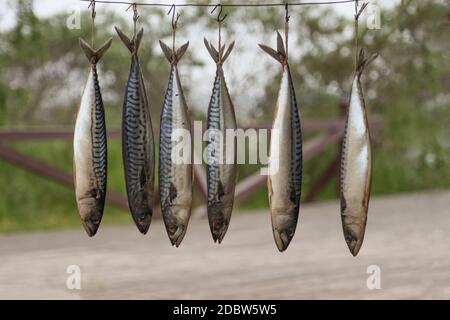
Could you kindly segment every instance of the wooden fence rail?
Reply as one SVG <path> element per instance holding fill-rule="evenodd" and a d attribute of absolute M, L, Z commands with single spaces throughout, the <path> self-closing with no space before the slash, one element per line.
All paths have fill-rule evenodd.
<path fill-rule="evenodd" d="M 69 140 L 73 140 L 73 129 L 62 128 L 50 130 L 0 130 L 0 158 L 14 165 L 62 184 L 73 189 L 73 174 L 29 155 L 18 151 L 10 145 L 15 142 L 26 141 Z M 310 160 L 332 145 L 340 144 L 343 135 L 344 119 L 330 120 L 307 120 L 302 123 L 303 133 L 311 133 L 320 132 L 319 135 L 305 142 L 303 146 L 303 160 Z M 239 182 L 236 187 L 235 202 L 243 201 L 253 193 L 266 185 L 267 177 L 257 172 Z M 312 186 L 304 200 L 308 202 L 313 201 L 328 182 L 338 175 L 339 165 L 339 155 L 338 153 L 329 166 Z M 205 202 L 207 198 L 206 174 L 203 165 L 194 164 L 195 183 Z M 113 205 L 128 210 L 126 195 L 108 190 L 107 201 Z M 270 124 L 252 124 L 240 127 L 244 129 L 270 129 Z M 377 130 L 382 124 L 381 118 L 373 117 L 370 122 L 372 132 Z M 121 139 L 121 129 L 108 130 L 108 138 L 113 139 Z M 206 207 L 202 205 L 194 210 L 193 215 L 201 218 L 206 212 Z M 346 105 L 341 105 L 341 110 L 345 109 Z M 159 133 L 159 129 L 155 128 L 155 132 Z M 194 153 L 195 158 L 199 156 Z M 196 163 L 200 163 L 197 158 Z"/>

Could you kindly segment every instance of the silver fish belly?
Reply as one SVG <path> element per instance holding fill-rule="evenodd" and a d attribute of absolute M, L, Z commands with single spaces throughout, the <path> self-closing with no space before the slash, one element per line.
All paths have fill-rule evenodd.
<path fill-rule="evenodd" d="M 151 222 L 153 210 L 154 176 L 154 141 L 152 127 L 146 91 L 138 56 L 138 51 L 143 35 L 143 28 L 133 35 L 131 39 L 127 36 L 119 29 L 115 27 L 117 34 L 125 46 L 131 52 L 131 65 L 125 93 L 123 107 L 122 130 L 122 151 L 124 166 L 125 181 L 129 207 L 134 221 L 139 231 L 143 234 L 147 233 Z"/>
<path fill-rule="evenodd" d="M 110 47 L 111 43 L 111 39 L 105 42 L 97 51 L 90 47 L 84 40 L 80 39 L 80 45 L 90 64 L 90 70 L 87 82 L 85 86 L 79 107 L 75 126 L 73 146 L 74 146 L 74 181 L 77 204 L 79 213 L 85 230 L 90 237 L 94 236 L 97 232 L 102 219 L 105 203 L 107 183 L 107 140 L 104 107 L 97 72 L 97 64 Z"/>
<path fill-rule="evenodd" d="M 208 160 L 207 169 L 208 202 L 207 209 L 209 222 L 212 235 L 215 242 L 221 243 L 228 229 L 233 207 L 236 179 L 236 146 L 235 139 L 231 141 L 227 141 L 227 130 L 236 130 L 237 126 L 236 122 L 234 109 L 226 84 L 223 72 L 222 66 L 218 65 L 211 99 L 208 111 L 208 123 L 209 141 L 207 147 L 207 156 Z M 233 154 L 229 153 L 230 145 Z"/>
<path fill-rule="evenodd" d="M 363 242 L 367 220 L 368 207 L 369 203 L 372 171 L 372 157 L 369 130 L 363 95 L 360 82 L 359 75 L 356 75 L 353 81 L 350 103 L 343 142 L 341 164 L 341 213 L 344 235 L 348 246 L 352 254 L 356 257 L 361 247 Z"/>
<path fill-rule="evenodd" d="M 122 143 L 125 179 L 129 205 L 132 216 L 137 227 L 141 233 L 146 234 L 150 226 L 153 210 L 154 176 L 154 144 L 152 126 L 144 83 L 141 72 L 137 56 L 133 56 L 129 78 L 127 85 L 123 109 L 122 138 Z"/>
<path fill-rule="evenodd" d="M 233 105 L 225 80 L 223 69 L 223 64 L 228 58 L 234 47 L 234 41 L 228 46 L 218 46 L 218 50 L 204 38 L 204 43 L 210 55 L 216 64 L 216 74 L 212 94 L 208 108 L 207 121 L 208 134 L 207 139 L 207 191 L 208 195 L 207 208 L 208 218 L 212 235 L 214 242 L 221 243 L 228 229 L 233 208 L 236 179 L 236 137 L 234 134 L 237 128 L 236 119 Z M 230 131 L 233 133 L 232 137 L 228 134 Z"/>
<path fill-rule="evenodd" d="M 79 212 L 85 229 L 89 236 L 95 235 L 102 219 L 105 202 L 107 177 L 107 143 L 103 103 L 98 82 L 96 68 L 94 64 L 91 68 L 78 112 L 74 135 L 74 164 L 75 186 L 76 195 Z"/>
<path fill-rule="evenodd" d="M 277 50 L 271 48 L 260 43 L 260 48 L 281 64 L 283 71 L 274 117 L 271 135 L 269 165 L 268 188 L 273 234 L 278 249 L 281 253 L 287 249 L 295 233 L 298 220 L 301 194 L 302 172 L 302 138 L 300 118 L 294 87 L 289 67 L 287 54 L 281 34 L 277 32 Z"/>
<path fill-rule="evenodd" d="M 159 166 L 159 187 L 161 206 L 163 217 L 169 238 L 172 244 L 178 247 L 185 236 L 191 212 L 192 200 L 192 161 L 191 128 L 190 120 L 188 114 L 188 109 L 180 82 L 176 64 L 172 65 L 169 82 L 165 97 L 161 116 L 160 139 Z"/>
<path fill-rule="evenodd" d="M 283 72 L 275 113 L 272 130 L 270 149 L 268 184 L 273 233 L 276 244 L 280 251 L 286 250 L 292 239 L 295 233 L 299 212 L 301 192 L 302 158 L 301 132 L 300 121 L 297 104 L 288 65 Z"/>

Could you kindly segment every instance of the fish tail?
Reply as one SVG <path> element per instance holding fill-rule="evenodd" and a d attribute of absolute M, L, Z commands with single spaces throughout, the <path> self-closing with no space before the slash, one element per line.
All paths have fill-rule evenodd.
<path fill-rule="evenodd" d="M 366 58 L 366 54 L 364 49 L 362 47 L 359 53 L 357 64 L 356 72 L 358 76 L 360 76 L 368 65 L 377 58 L 379 54 L 377 53 L 376 53 L 372 55 L 368 58 Z"/>
<path fill-rule="evenodd" d="M 277 61 L 281 63 L 282 65 L 286 65 L 287 63 L 287 56 L 282 36 L 278 31 L 277 34 L 277 50 L 263 44 L 259 44 L 259 47 Z"/>
<path fill-rule="evenodd" d="M 119 37 L 124 44 L 129 50 L 132 54 L 137 54 L 139 49 L 140 45 L 143 35 L 143 28 L 141 28 L 137 34 L 133 36 L 132 40 L 127 36 L 117 27 L 115 27 L 115 29 Z"/>
<path fill-rule="evenodd" d="M 204 38 L 204 43 L 207 50 L 210 55 L 217 65 L 218 64 L 223 64 L 227 59 L 231 53 L 234 47 L 235 43 L 234 40 L 228 47 L 228 49 L 224 44 L 220 49 L 220 55 L 219 52 L 212 44 L 208 42 L 206 38 Z"/>
<path fill-rule="evenodd" d="M 95 51 L 95 50 L 91 48 L 88 43 L 81 38 L 79 38 L 80 47 L 81 47 L 87 58 L 91 63 L 95 64 L 100 61 L 100 60 L 107 51 L 112 43 L 112 39 L 110 39 L 103 44 L 99 49 Z"/>
<path fill-rule="evenodd" d="M 159 43 L 162 50 L 164 54 L 168 61 L 172 64 L 177 64 L 181 59 L 187 50 L 189 46 L 189 41 L 183 45 L 175 52 L 168 46 L 162 41 L 160 39 Z"/>

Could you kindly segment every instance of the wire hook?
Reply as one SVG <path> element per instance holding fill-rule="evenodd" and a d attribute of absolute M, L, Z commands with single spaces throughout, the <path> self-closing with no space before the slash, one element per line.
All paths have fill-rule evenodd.
<path fill-rule="evenodd" d="M 285 3 L 285 21 L 288 22 L 289 22 L 290 18 L 289 13 L 289 4 L 287 3 Z"/>
<path fill-rule="evenodd" d="M 134 35 L 136 35 L 137 27 L 137 21 L 139 20 L 140 16 L 138 14 L 137 8 L 137 4 L 135 3 L 133 3 L 129 5 L 125 11 L 127 11 L 131 8 L 133 8 L 133 15 L 134 31 Z"/>
<path fill-rule="evenodd" d="M 125 11 L 127 11 L 131 8 L 133 8 L 133 21 L 137 21 L 140 17 L 138 14 L 137 9 L 137 4 L 135 3 L 131 3 L 127 8 Z"/>
<path fill-rule="evenodd" d="M 90 4 L 89 4 L 88 8 L 91 8 L 91 18 L 94 19 L 95 19 L 96 15 L 95 4 L 96 6 L 95 0 L 91 0 Z"/>
<path fill-rule="evenodd" d="M 227 15 L 226 13 L 223 17 L 221 17 L 223 10 L 223 6 L 220 4 L 218 4 L 212 9 L 211 14 L 213 14 L 215 10 L 219 7 L 220 7 L 220 9 L 219 13 L 217 17 L 217 21 L 220 23 L 224 21 L 226 19 Z"/>
<path fill-rule="evenodd" d="M 171 15 L 169 14 L 172 13 L 172 28 L 174 31 L 177 27 L 177 24 L 179 19 L 181 15 L 182 14 L 177 13 L 176 18 L 175 17 L 176 10 L 176 6 L 174 3 L 170 8 L 167 14 L 167 15 Z"/>
<path fill-rule="evenodd" d="M 91 8 L 91 17 L 92 21 L 91 32 L 91 42 L 92 48 L 94 48 L 95 40 L 95 19 L 96 15 L 95 4 L 96 6 L 95 0 L 91 0 L 89 5 L 87 9 Z"/>

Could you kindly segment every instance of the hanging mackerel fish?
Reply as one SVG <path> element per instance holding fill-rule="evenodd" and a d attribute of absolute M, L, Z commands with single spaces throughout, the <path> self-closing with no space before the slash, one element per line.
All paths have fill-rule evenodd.
<path fill-rule="evenodd" d="M 208 196 L 207 211 L 211 231 L 214 242 L 221 243 L 227 231 L 230 221 L 233 207 L 236 179 L 236 145 L 235 140 L 226 139 L 226 130 L 236 130 L 237 127 L 234 108 L 225 80 L 223 68 L 223 64 L 229 56 L 234 46 L 233 41 L 227 50 L 225 45 L 221 46 L 221 23 L 224 18 L 220 19 L 220 12 L 218 19 L 219 25 L 219 43 L 217 49 L 204 38 L 205 45 L 209 53 L 216 64 L 216 74 L 211 98 L 208 109 L 207 122 L 208 134 L 207 155 L 207 184 Z"/>
<path fill-rule="evenodd" d="M 349 249 L 353 256 L 357 255 L 363 243 L 366 226 L 371 187 L 372 167 L 372 155 L 369 129 L 362 87 L 360 78 L 362 73 L 365 69 L 379 54 L 375 54 L 368 58 L 366 58 L 363 48 L 358 53 L 358 19 L 366 6 L 365 3 L 357 13 L 357 6 L 355 3 L 355 12 L 356 57 L 356 69 L 352 84 L 349 106 L 343 139 L 341 159 L 341 214 L 344 236 Z"/>
<path fill-rule="evenodd" d="M 122 132 L 122 147 L 126 187 L 129 207 L 134 221 L 137 227 L 142 234 L 146 234 L 149 228 L 151 221 L 153 209 L 154 177 L 154 143 L 152 127 L 146 92 L 137 53 L 143 34 L 143 29 L 133 36 L 131 40 L 121 31 L 116 27 L 116 31 L 122 41 L 132 54 L 130 71 L 126 89 L 123 107 Z"/>
<path fill-rule="evenodd" d="M 177 65 L 180 60 L 188 48 L 189 42 L 188 42 L 175 51 L 175 33 L 177 21 L 172 23 L 173 31 L 173 45 L 172 49 L 160 40 L 160 45 L 163 52 L 171 65 L 170 77 L 166 92 L 161 116 L 159 162 L 159 190 L 162 213 L 168 235 L 172 245 L 178 247 L 183 239 L 186 233 L 191 212 L 192 200 L 192 184 L 193 180 L 192 161 L 191 127 L 187 104 L 180 81 Z M 176 153 L 182 158 L 174 162 L 172 157 L 174 150 L 180 150 L 182 154 Z M 186 134 L 190 136 L 181 137 L 181 142 L 178 138 L 179 134 Z"/>
<path fill-rule="evenodd" d="M 102 219 L 105 204 L 107 177 L 107 143 L 104 108 L 100 88 L 97 72 L 97 64 L 111 45 L 111 39 L 106 42 L 101 48 L 96 51 L 89 46 L 85 41 L 80 38 L 79 41 L 82 49 L 90 63 L 90 70 L 87 82 L 84 89 L 76 120 L 74 136 L 74 175 L 76 196 L 79 213 L 84 227 L 88 235 L 91 237 L 95 235 L 98 229 Z"/>
<path fill-rule="evenodd" d="M 374 55 L 367 60 L 363 49 L 361 49 L 358 58 L 357 69 L 353 81 L 347 118 L 342 148 L 341 163 L 341 213 L 343 228 L 345 239 L 350 250 L 353 255 L 357 255 L 362 245 L 364 237 L 367 218 L 370 195 L 372 170 L 372 158 L 370 136 L 364 98 L 360 80 L 362 73 L 368 64 L 378 55 Z"/>
<path fill-rule="evenodd" d="M 271 137 L 270 148 L 268 186 L 272 225 L 273 233 L 275 242 L 280 252 L 285 251 L 289 245 L 295 233 L 299 214 L 301 192 L 302 172 L 302 140 L 300 120 L 297 103 L 289 66 L 287 53 L 281 35 L 277 32 L 277 51 L 264 45 L 259 45 L 263 50 L 276 60 L 281 63 L 283 71 L 276 105 Z"/>

